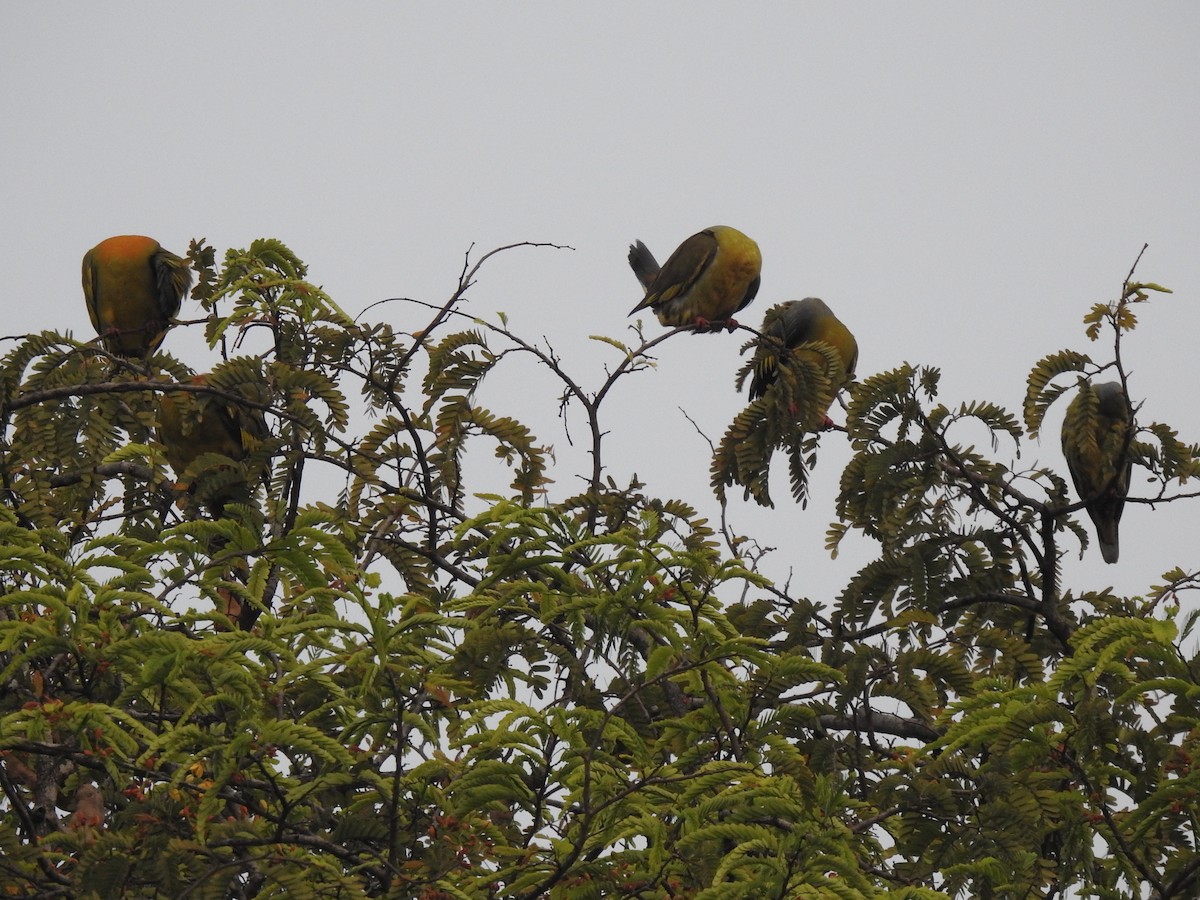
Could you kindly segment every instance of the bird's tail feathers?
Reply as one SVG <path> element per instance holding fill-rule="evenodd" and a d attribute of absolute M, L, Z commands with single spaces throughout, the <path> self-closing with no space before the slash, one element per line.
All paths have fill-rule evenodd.
<path fill-rule="evenodd" d="M 661 267 L 651 252 L 642 241 L 638 240 L 630 246 L 628 256 L 629 264 L 643 289 L 648 290 L 658 274 Z"/>

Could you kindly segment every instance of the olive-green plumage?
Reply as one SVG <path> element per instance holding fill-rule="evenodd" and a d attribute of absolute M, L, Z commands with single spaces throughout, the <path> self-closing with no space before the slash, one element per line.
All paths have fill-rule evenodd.
<path fill-rule="evenodd" d="M 697 233 L 683 242 L 662 267 L 658 268 L 653 256 L 640 241 L 630 247 L 629 260 L 632 269 L 647 291 L 643 299 L 629 314 L 651 308 L 662 325 L 674 327 L 696 325 L 698 330 L 738 326 L 732 316 L 753 300 L 759 288 L 761 277 L 761 255 L 757 243 L 736 229 L 726 226 L 715 226 Z"/>
<path fill-rule="evenodd" d="M 153 239 L 135 234 L 107 238 L 85 254 L 82 266 L 82 285 L 91 322 L 110 352 L 123 357 L 145 358 L 154 352 L 161 343 L 192 282 L 192 275 L 185 260 L 165 250 Z"/>
<path fill-rule="evenodd" d="M 1118 527 L 1130 483 L 1132 466 L 1128 446 L 1133 425 L 1131 409 L 1121 385 L 1115 381 L 1093 385 L 1083 384 L 1067 409 L 1062 430 L 1062 449 L 1076 490 L 1096 529 L 1102 556 L 1107 564 L 1117 563 L 1119 555 Z"/>
<path fill-rule="evenodd" d="M 158 436 L 164 447 L 167 460 L 179 479 L 203 454 L 217 454 L 239 462 L 245 459 L 256 444 L 269 435 L 262 411 L 199 392 L 176 391 L 159 395 Z M 225 502 L 246 500 L 250 494 L 249 487 L 243 480 L 220 492 L 212 500 L 217 513 Z M 192 384 L 207 385 L 207 375 L 197 375 L 192 378 Z"/>
<path fill-rule="evenodd" d="M 839 391 L 853 380 L 858 356 L 858 346 L 854 336 L 821 299 L 812 297 L 775 306 L 767 312 L 761 328 L 764 338 L 759 342 L 753 362 L 753 377 L 748 393 L 752 400 L 762 396 L 778 380 L 781 355 L 785 353 L 793 360 L 811 363 L 829 379 L 829 393 L 812 402 L 820 405 L 814 412 L 809 427 L 828 426 L 827 411 Z M 821 351 L 821 345 L 831 349 L 837 362 Z"/>

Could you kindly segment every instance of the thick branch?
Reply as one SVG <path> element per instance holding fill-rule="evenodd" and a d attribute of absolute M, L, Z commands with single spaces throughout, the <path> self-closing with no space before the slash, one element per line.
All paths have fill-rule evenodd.
<path fill-rule="evenodd" d="M 932 742 L 941 736 L 938 731 L 918 720 L 905 718 L 894 714 L 872 710 L 852 712 L 848 717 L 828 714 L 819 717 L 819 724 L 827 730 L 881 733 L 903 738 Z"/>

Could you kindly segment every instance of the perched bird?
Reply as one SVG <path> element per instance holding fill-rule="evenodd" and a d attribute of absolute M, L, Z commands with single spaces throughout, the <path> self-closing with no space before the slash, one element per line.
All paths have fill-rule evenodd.
<path fill-rule="evenodd" d="M 812 362 L 829 377 L 831 389 L 828 400 L 819 412 L 826 428 L 830 423 L 826 415 L 829 406 L 840 389 L 853 380 L 858 354 L 858 347 L 854 336 L 821 299 L 811 297 L 796 301 L 790 301 L 767 310 L 761 330 L 765 338 L 760 341 L 753 362 L 753 377 L 749 390 L 751 400 L 762 397 L 779 376 L 780 354 L 787 353 L 794 359 Z M 833 350 L 840 361 L 840 369 L 830 372 L 831 360 L 812 344 L 824 344 Z"/>
<path fill-rule="evenodd" d="M 158 349 L 192 282 L 192 275 L 185 260 L 161 247 L 157 241 L 145 236 L 126 235 L 107 238 L 85 254 L 82 265 L 82 285 L 91 321 L 109 351 L 123 357 L 145 358 Z"/>
<path fill-rule="evenodd" d="M 1128 450 L 1133 425 L 1132 412 L 1122 386 L 1115 381 L 1093 385 L 1083 384 L 1067 410 L 1062 429 L 1062 449 L 1076 490 L 1096 529 L 1103 560 L 1109 564 L 1117 563 L 1119 554 L 1118 527 L 1130 483 L 1132 464 Z"/>
<path fill-rule="evenodd" d="M 222 398 L 197 392 L 176 391 L 159 395 L 158 435 L 169 463 L 181 480 L 189 473 L 197 480 L 187 487 L 189 492 L 208 507 L 215 519 L 222 518 L 227 503 L 250 503 L 253 493 L 247 468 L 240 465 L 269 433 L 263 411 Z M 248 630 L 258 615 L 258 607 L 244 602 L 244 591 L 236 585 L 248 585 L 250 568 L 245 556 L 226 560 L 221 575 L 223 582 L 214 587 L 219 611 L 231 621 Z M 254 384 L 238 385 L 236 392 L 260 402 L 268 401 L 267 390 L 256 391 Z M 227 541 L 223 536 L 213 536 L 208 543 L 208 551 L 213 558 L 227 550 Z M 195 375 L 190 381 L 197 385 L 208 385 L 208 375 Z M 207 454 L 217 456 L 208 462 L 201 459 Z M 218 457 L 227 457 L 230 463 L 223 463 Z M 195 465 L 199 461 L 202 471 L 197 471 Z"/>
<path fill-rule="evenodd" d="M 95 831 L 103 828 L 105 813 L 104 797 L 100 790 L 90 784 L 80 784 L 75 792 L 74 803 L 74 811 L 67 824 L 68 829 L 73 832 L 83 832 L 94 840 Z"/>
<path fill-rule="evenodd" d="M 164 447 L 167 460 L 179 479 L 204 454 L 218 454 L 236 462 L 244 460 L 256 444 L 264 439 L 269 433 L 261 410 L 245 407 L 205 393 L 177 391 L 159 395 L 158 436 Z M 225 502 L 248 499 L 251 490 L 243 477 L 239 477 L 230 483 L 219 488 L 209 501 L 218 517 Z M 190 380 L 197 385 L 207 385 L 207 375 L 196 375 Z"/>
<path fill-rule="evenodd" d="M 661 324 L 673 327 L 695 325 L 697 331 L 719 330 L 724 326 L 732 330 L 738 326 L 732 316 L 752 301 L 760 286 L 761 254 L 757 244 L 743 233 L 729 226 L 715 226 L 697 233 L 683 242 L 660 269 L 649 250 L 639 241 L 630 247 L 629 260 L 631 267 L 646 291 L 645 297 L 629 314 L 651 307 Z"/>

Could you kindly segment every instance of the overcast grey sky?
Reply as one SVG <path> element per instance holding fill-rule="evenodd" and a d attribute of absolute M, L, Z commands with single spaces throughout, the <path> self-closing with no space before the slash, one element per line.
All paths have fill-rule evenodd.
<path fill-rule="evenodd" d="M 385 296 L 441 302 L 452 291 L 466 251 L 526 240 L 571 244 L 575 251 L 518 249 L 488 263 L 471 298 L 476 315 L 508 312 L 513 329 L 530 338 L 545 334 L 584 386 L 596 387 L 615 355 L 587 335 L 628 336 L 626 314 L 641 295 L 623 257 L 630 239 L 642 238 L 663 258 L 684 238 L 709 224 L 735 225 L 759 241 L 764 257 L 762 292 L 742 318 L 753 325 L 773 302 L 821 295 L 859 337 L 861 376 L 909 362 L 943 367 L 943 400 L 993 399 L 1018 413 L 1028 368 L 1049 351 L 1071 346 L 1107 359 L 1108 346 L 1088 346 L 1079 321 L 1092 302 L 1113 297 L 1144 241 L 1151 245 L 1137 274 L 1176 290 L 1146 309 L 1125 350 L 1143 420 L 1171 421 L 1189 441 L 1200 439 L 1193 361 L 1200 318 L 1200 3 L 640 4 L 161 3 L 45 4 L 7 2 L 0 9 L 0 160 L 3 176 L 0 272 L 10 334 L 56 327 L 91 336 L 79 283 L 80 256 L 106 235 L 145 232 L 181 254 L 191 237 L 204 237 L 220 251 L 267 235 L 283 240 L 311 264 L 310 274 L 351 315 Z M 745 399 L 732 388 L 742 336 L 678 336 L 661 348 L 659 369 L 627 380 L 609 402 L 608 472 L 621 483 L 636 470 L 654 493 L 708 505 L 708 447 L 678 409 L 682 407 L 715 442 Z M 770 571 L 795 570 L 798 591 L 825 600 L 849 578 L 861 555 L 828 562 L 822 546 L 847 448 L 834 433 L 825 436 L 808 511 L 791 508 L 780 470 L 774 512 L 731 504 L 732 525 L 778 547 Z M 1200 504 L 1126 510 L 1120 565 L 1104 567 L 1095 547 L 1067 569 L 1067 585 L 1141 592 L 1171 565 L 1197 566 Z M 559 493 L 574 489 L 585 458 L 568 447 L 554 414 L 557 385 L 529 365 L 482 399 L 495 411 L 522 415 L 560 454 Z M 199 370 L 209 366 L 196 328 L 164 344 Z M 1056 433 L 1062 409 L 1053 413 L 1035 458 L 1064 471 Z M 404 331 L 424 324 L 417 313 L 396 304 L 378 312 Z"/>

